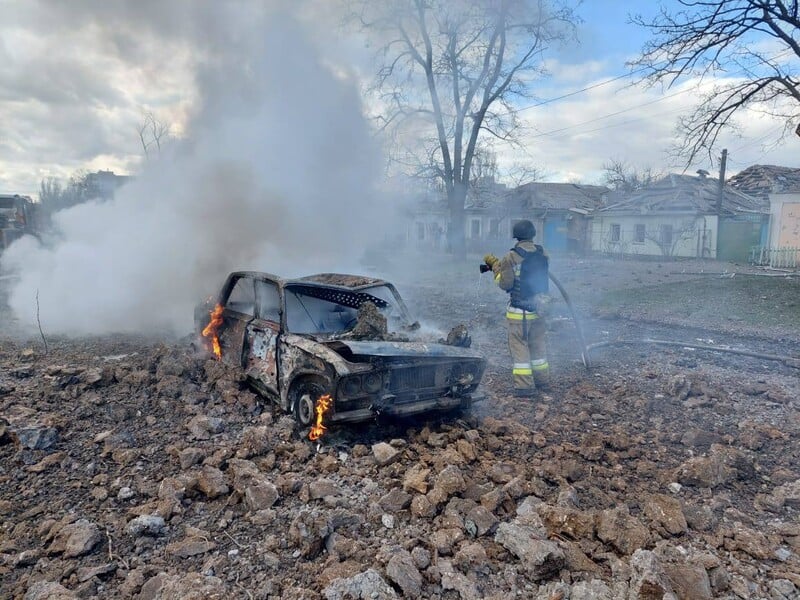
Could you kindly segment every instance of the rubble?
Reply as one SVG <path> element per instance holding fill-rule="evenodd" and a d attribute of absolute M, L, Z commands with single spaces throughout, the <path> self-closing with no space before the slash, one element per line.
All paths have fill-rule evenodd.
<path fill-rule="evenodd" d="M 164 344 L 129 338 L 54 341 L 49 355 L 21 354 L 26 345 L 4 338 L 0 355 L 0 598 L 318 598 L 322 599 L 383 598 L 503 599 L 512 597 L 572 600 L 654 598 L 795 598 L 800 588 L 800 469 L 800 412 L 797 376 L 779 373 L 762 382 L 763 366 L 737 362 L 688 368 L 674 362 L 685 357 L 646 354 L 587 374 L 580 365 L 571 371 L 566 356 L 555 354 L 554 391 L 523 403 L 511 396 L 501 334 L 469 324 L 474 346 L 501 357 L 486 371 L 487 402 L 457 416 L 332 428 L 316 443 L 278 408 L 257 400 L 238 372 L 193 353 L 185 340 Z M 706 406 L 686 406 L 691 399 L 702 399 Z"/>

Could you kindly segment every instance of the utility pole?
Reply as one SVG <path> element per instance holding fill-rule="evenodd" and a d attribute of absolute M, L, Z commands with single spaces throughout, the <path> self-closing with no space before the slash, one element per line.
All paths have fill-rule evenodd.
<path fill-rule="evenodd" d="M 724 194 L 725 178 L 727 158 L 727 149 L 723 149 L 722 152 L 720 164 L 719 180 L 718 197 L 717 195 L 716 211 L 718 215 L 722 215 L 722 207 Z"/>

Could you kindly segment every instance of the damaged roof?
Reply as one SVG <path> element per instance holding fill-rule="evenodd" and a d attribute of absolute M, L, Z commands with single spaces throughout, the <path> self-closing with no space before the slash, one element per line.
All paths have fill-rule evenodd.
<path fill-rule="evenodd" d="M 306 276 L 300 278 L 288 279 L 266 272 L 252 271 L 237 271 L 230 274 L 230 277 L 250 277 L 258 279 L 263 279 L 284 285 L 291 284 L 307 284 L 346 288 L 353 290 L 357 290 L 378 285 L 388 285 L 386 280 L 359 275 L 332 273 L 323 273 Z"/>
<path fill-rule="evenodd" d="M 607 205 L 599 209 L 597 213 L 631 213 L 640 214 L 649 212 L 668 213 L 715 214 L 719 195 L 719 183 L 717 179 L 700 176 L 670 174 L 641 189 L 631 192 L 612 192 L 608 194 Z M 722 214 L 759 213 L 767 214 L 768 210 L 764 202 L 729 185 L 725 185 L 723 191 Z"/>
<path fill-rule="evenodd" d="M 520 209 L 543 209 L 566 210 L 572 209 L 593 210 L 601 204 L 603 196 L 609 193 L 609 189 L 603 186 L 568 183 L 556 183 L 532 182 L 520 186 L 511 193 L 510 203 L 512 207 Z"/>
<path fill-rule="evenodd" d="M 788 167 L 771 165 L 752 165 L 730 178 L 727 184 L 743 192 L 767 202 L 770 193 L 800 191 L 800 169 Z"/>
<path fill-rule="evenodd" d="M 358 275 L 331 273 L 322 273 L 311 275 L 300 278 L 286 281 L 289 283 L 315 283 L 340 287 L 344 287 L 353 289 L 377 285 L 386 284 L 385 280 Z"/>

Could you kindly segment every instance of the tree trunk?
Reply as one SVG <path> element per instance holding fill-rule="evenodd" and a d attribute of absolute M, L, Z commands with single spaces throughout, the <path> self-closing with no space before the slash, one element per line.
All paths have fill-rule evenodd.
<path fill-rule="evenodd" d="M 465 207 L 466 195 L 466 186 L 462 184 L 456 184 L 449 195 L 448 201 L 450 216 L 450 227 L 448 233 L 449 247 L 450 251 L 455 258 L 466 259 L 466 239 L 465 235 L 466 223 Z"/>

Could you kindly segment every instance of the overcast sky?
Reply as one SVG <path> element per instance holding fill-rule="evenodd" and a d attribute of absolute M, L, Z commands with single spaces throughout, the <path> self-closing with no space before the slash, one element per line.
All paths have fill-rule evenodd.
<path fill-rule="evenodd" d="M 136 128 L 146 110 L 172 125 L 176 135 L 191 135 L 183 129 L 198 102 L 196 72 L 199 56 L 207 61 L 215 46 L 204 43 L 204 36 L 214 30 L 214 19 L 186 19 L 183 12 L 199 5 L 187 1 L 123 0 L 57 2 L 41 0 L 0 0 L 0 192 L 36 194 L 42 177 L 66 177 L 78 170 L 110 169 L 119 173 L 136 173 L 143 156 Z M 602 83 L 628 72 L 624 62 L 636 56 L 648 32 L 627 23 L 629 12 L 656 11 L 656 3 L 621 0 L 587 0 L 577 11 L 584 21 L 577 30 L 578 41 L 549 56 L 551 77 L 536 88 L 534 104 L 592 86 L 588 91 L 524 110 L 524 150 L 497 149 L 503 166 L 522 161 L 545 170 L 550 181 L 600 182 L 603 164 L 612 158 L 659 171 L 683 169 L 667 157 L 678 116 L 690 110 L 698 96 L 693 81 L 667 91 L 633 86 L 628 78 Z M 729 174 L 756 163 L 800 166 L 800 139 L 794 136 L 778 147 L 770 144 L 779 137 L 783 124 L 752 112 L 740 120 L 742 137 L 730 136 L 723 140 L 730 153 Z M 335 16 L 324 14 L 326 37 L 333 58 L 364 66 L 357 39 L 343 40 L 335 32 Z M 241 10 L 242 3 L 230 3 L 231 10 Z"/>

